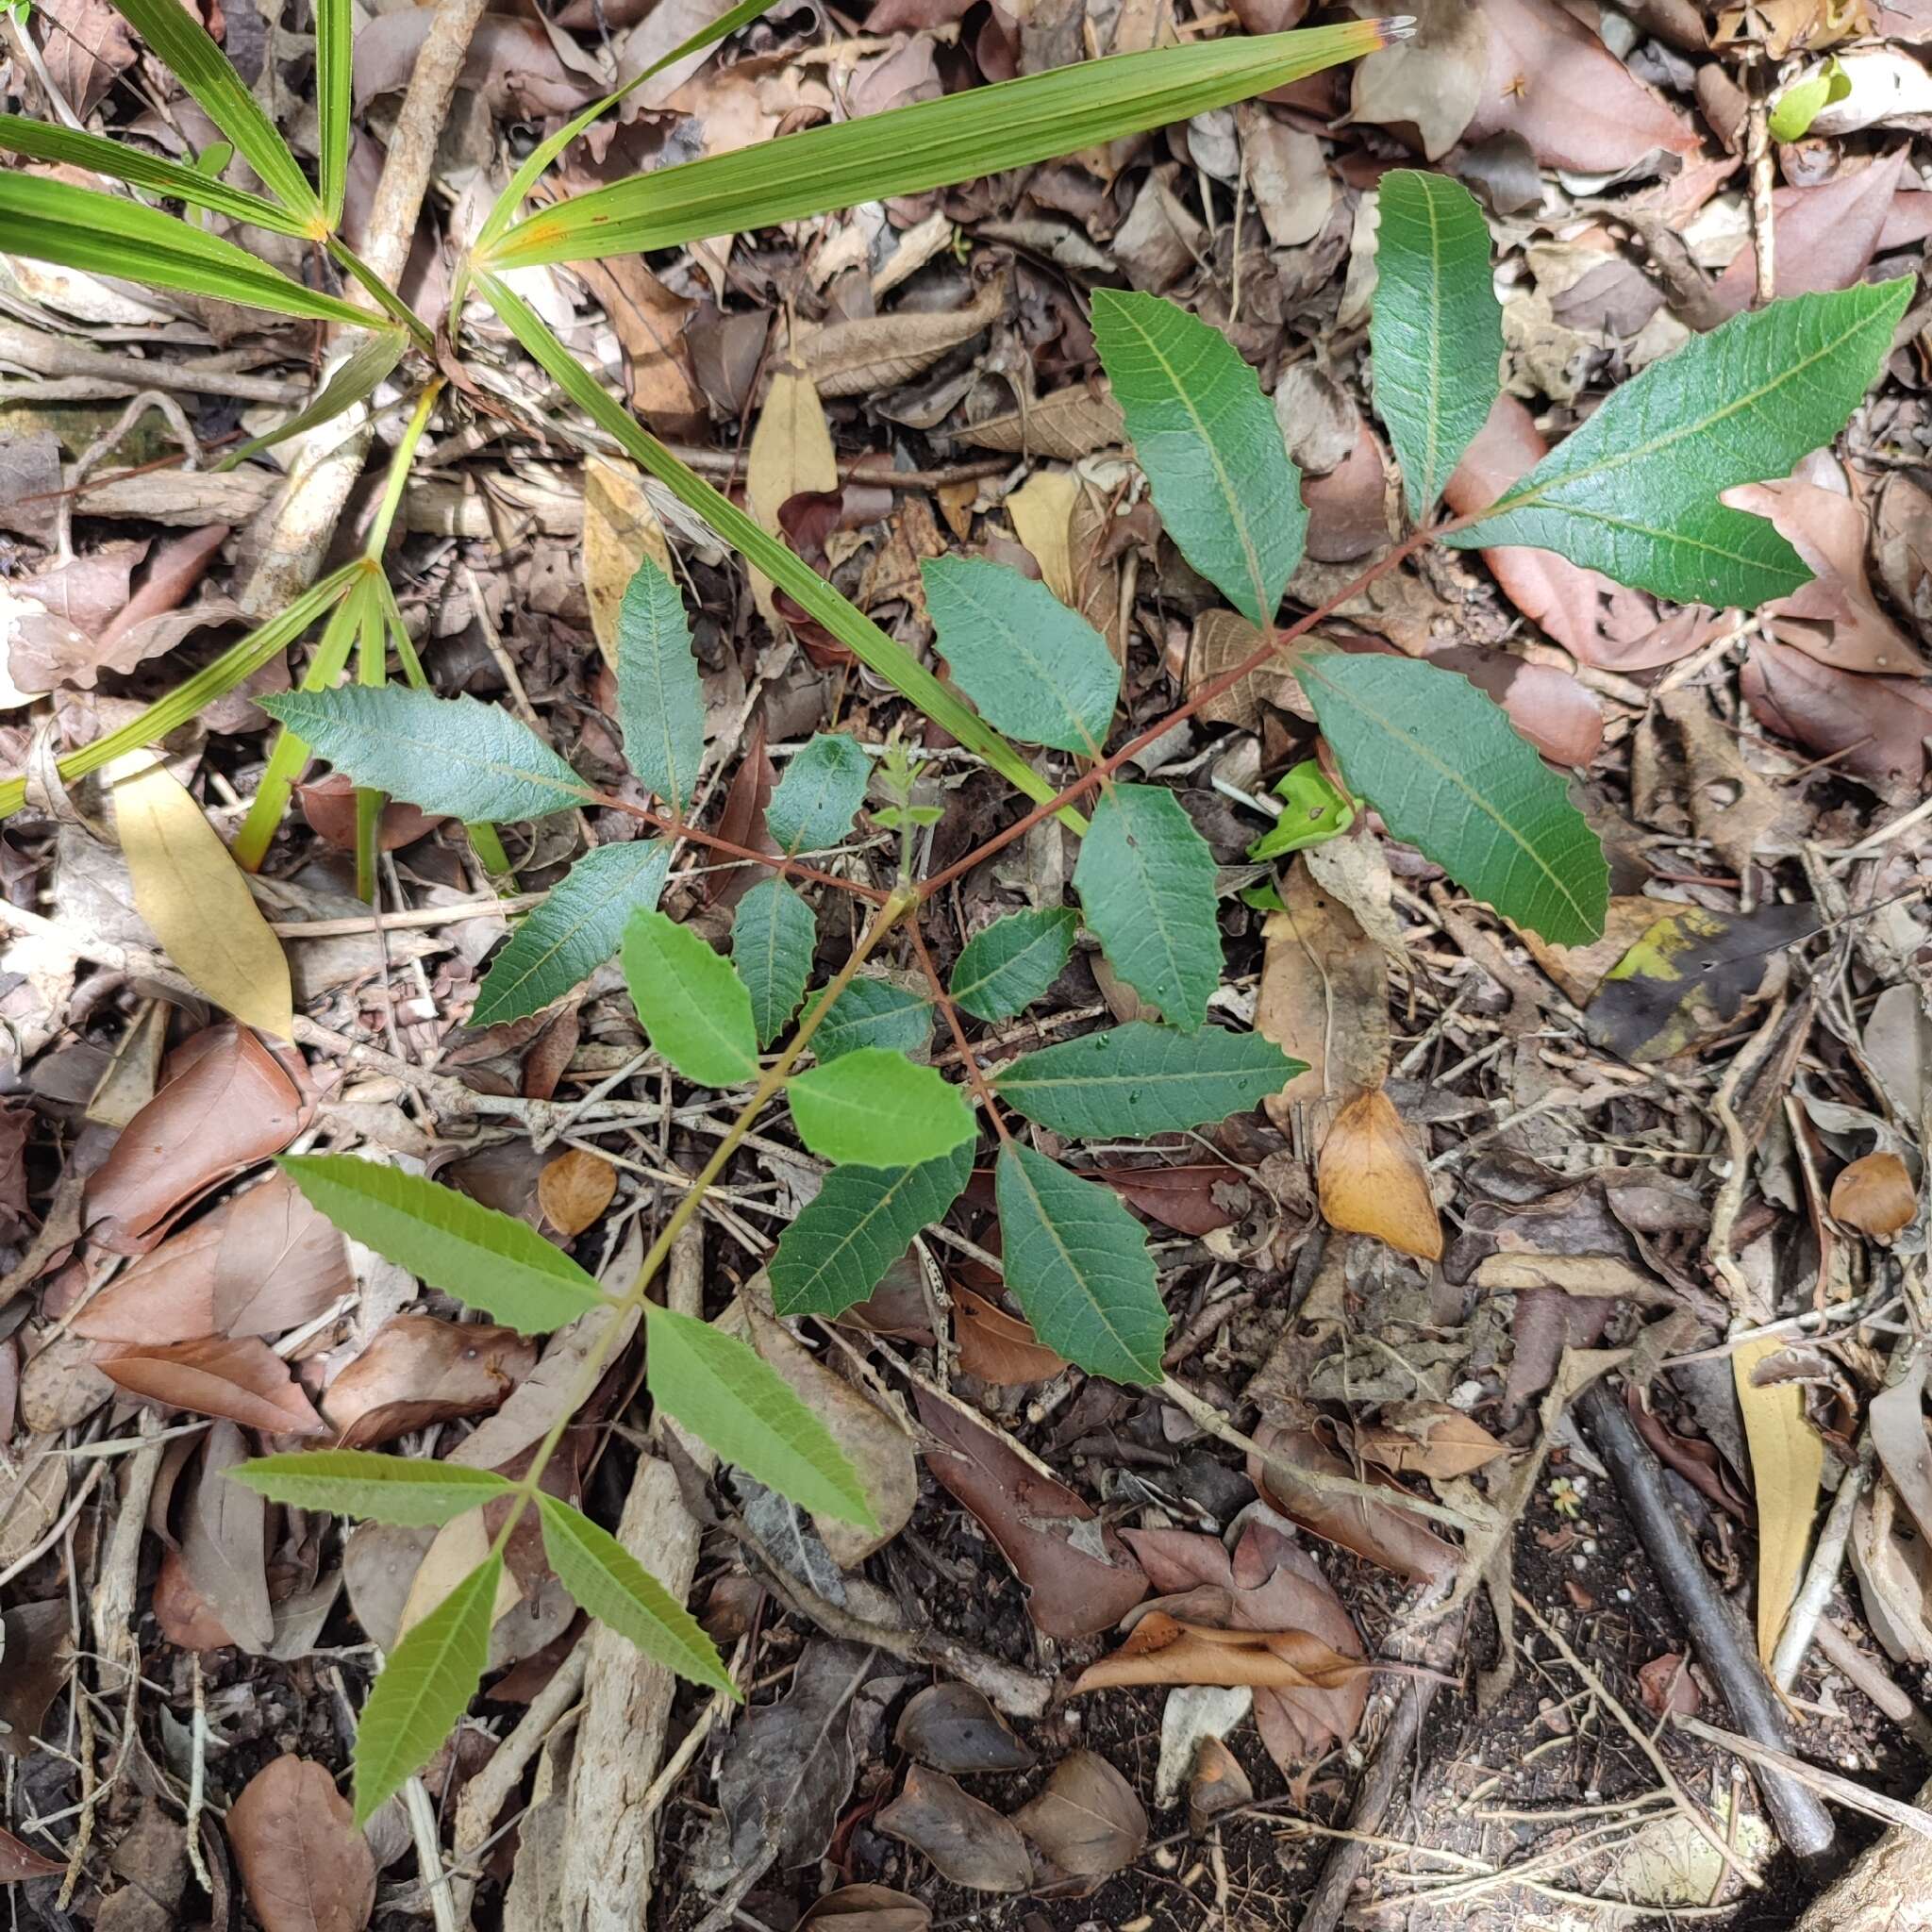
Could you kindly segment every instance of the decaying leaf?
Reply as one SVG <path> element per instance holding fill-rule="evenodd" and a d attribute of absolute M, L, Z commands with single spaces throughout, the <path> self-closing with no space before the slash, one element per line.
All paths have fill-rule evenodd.
<path fill-rule="evenodd" d="M 782 368 L 774 376 L 746 456 L 745 498 L 751 513 L 770 535 L 788 541 L 780 515 L 785 506 L 801 492 L 830 492 L 840 488 L 838 465 L 821 400 L 808 376 Z M 757 607 L 768 622 L 777 622 L 771 582 L 754 570 L 750 575 Z"/>
<path fill-rule="evenodd" d="M 927 1768 L 960 1776 L 988 1772 L 1014 1773 L 1029 1769 L 1036 1760 L 1035 1753 L 1020 1740 L 982 1693 L 965 1684 L 933 1685 L 914 1695 L 900 1717 L 893 1738 L 898 1748 Z"/>
<path fill-rule="evenodd" d="M 1014 1386 L 1049 1379 L 1068 1367 L 1064 1358 L 1039 1341 L 1030 1324 L 962 1286 L 953 1289 L 955 1333 L 961 1369 L 994 1386 Z"/>
<path fill-rule="evenodd" d="M 1869 1236 L 1889 1237 L 1909 1224 L 1917 1210 L 1917 1192 L 1904 1161 L 1894 1153 L 1880 1150 L 1849 1163 L 1834 1179 L 1830 1194 L 1830 1209 L 1834 1219 Z"/>
<path fill-rule="evenodd" d="M 1318 1173 L 1321 1211 L 1332 1227 L 1374 1237 L 1402 1251 L 1431 1261 L 1441 1258 L 1444 1240 L 1423 1162 L 1387 1094 L 1379 1090 L 1352 1099 L 1336 1117 L 1321 1151 Z"/>
<path fill-rule="evenodd" d="M 624 594 L 641 563 L 648 559 L 670 575 L 673 564 L 665 533 L 644 492 L 641 476 L 632 464 L 592 454 L 585 462 L 584 487 L 583 572 L 593 634 L 608 664 L 616 668 L 618 619 Z"/>
<path fill-rule="evenodd" d="M 103 1374 L 124 1390 L 167 1407 L 225 1419 L 270 1434 L 313 1435 L 325 1429 L 280 1357 L 258 1337 L 230 1339 L 211 1338 L 163 1346 L 104 1345 L 96 1359 Z"/>
<path fill-rule="evenodd" d="M 1232 1751 L 1219 1739 L 1211 1736 L 1201 1739 L 1188 1787 L 1189 1822 L 1191 1832 L 1201 1836 L 1216 1819 L 1253 1802 L 1253 1784 Z"/>
<path fill-rule="evenodd" d="M 816 1932 L 925 1932 L 931 1922 L 930 1908 L 909 1895 L 880 1884 L 861 1883 L 838 1888 L 815 1900 L 799 1921 L 797 1932 L 816 1927 Z"/>
<path fill-rule="evenodd" d="M 919 1851 L 948 1882 L 984 1892 L 1015 1892 L 1027 1890 L 1033 1882 L 1032 1859 L 1015 1824 L 966 1791 L 951 1776 L 915 1765 L 908 1768 L 900 1795 L 875 1816 L 875 1828 Z"/>
<path fill-rule="evenodd" d="M 1759 1337 L 1740 1342 L 1730 1357 L 1748 1441 L 1758 1533 L 1757 1630 L 1760 1658 L 1769 1662 L 1802 1576 L 1825 1462 L 1824 1442 L 1806 1419 L 1803 1386 L 1791 1381 L 1759 1382 L 1756 1372 L 1781 1349 L 1775 1337 Z"/>
<path fill-rule="evenodd" d="M 334 1377 L 322 1400 L 323 1412 L 346 1447 L 368 1448 L 437 1423 L 497 1410 L 537 1363 L 538 1344 L 513 1329 L 490 1324 L 459 1323 L 407 1312 L 382 1324 L 364 1350 Z"/>
<path fill-rule="evenodd" d="M 373 1915 L 375 1893 L 375 1861 L 366 1836 L 352 1824 L 352 1808 L 325 1765 L 288 1754 L 272 1760 L 251 1779 L 227 1813 L 228 1839 L 252 1908 L 266 1932 L 362 1932 Z"/>
<path fill-rule="evenodd" d="M 1148 1824 L 1144 1807 L 1130 1783 L 1106 1758 L 1090 1749 L 1073 1752 L 1054 1768 L 1045 1789 L 1013 1814 L 1013 1823 L 1035 1843 L 1058 1872 L 1092 1885 L 1131 1864 L 1146 1844 Z"/>
<path fill-rule="evenodd" d="M 1106 394 L 1081 386 L 1051 392 L 1019 409 L 961 426 L 957 433 L 960 441 L 976 447 L 1005 453 L 1024 454 L 1069 462 L 1125 442 L 1124 423 L 1117 405 Z"/>
<path fill-rule="evenodd" d="M 1359 1425 L 1355 1432 L 1356 1448 L 1364 1458 L 1397 1474 L 1421 1474 L 1440 1481 L 1473 1473 L 1507 1452 L 1505 1446 L 1471 1417 L 1444 1403 L 1418 1401 L 1385 1405 L 1376 1423 Z"/>
<path fill-rule="evenodd" d="M 582 1148 L 570 1148 L 545 1165 L 538 1179 L 538 1197 L 545 1219 L 560 1233 L 571 1240 L 591 1226 L 603 1213 L 614 1196 L 618 1179 L 616 1168 L 599 1156 Z"/>

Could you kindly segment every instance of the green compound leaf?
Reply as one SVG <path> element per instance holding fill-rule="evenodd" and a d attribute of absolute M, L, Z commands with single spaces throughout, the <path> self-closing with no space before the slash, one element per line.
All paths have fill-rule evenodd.
<path fill-rule="evenodd" d="M 1390 431 L 1405 481 L 1410 512 L 1419 521 L 1432 508 L 1466 447 L 1485 425 L 1499 391 L 1503 343 L 1501 311 L 1492 288 L 1490 234 L 1481 208 L 1466 187 L 1441 175 L 1395 169 L 1383 176 L 1379 188 L 1379 224 L 1371 330 L 1374 404 Z"/>
<path fill-rule="evenodd" d="M 948 991 L 958 1008 L 982 1021 L 994 1022 L 1016 1015 L 1046 992 L 1067 965 L 1077 929 L 1077 917 L 1070 908 L 1022 910 L 994 921 L 969 941 L 953 968 Z"/>
<path fill-rule="evenodd" d="M 1303 551 L 1307 520 L 1296 466 L 1290 460 L 1270 403 L 1261 393 L 1255 373 L 1217 330 L 1165 299 L 1141 293 L 1101 289 L 1091 298 L 1096 345 L 1165 529 L 1190 563 L 1256 625 L 1270 624 Z"/>
<path fill-rule="evenodd" d="M 633 911 L 655 909 L 668 873 L 672 844 L 663 839 L 601 845 L 581 858 L 522 923 L 493 960 L 482 983 L 469 1023 L 474 1027 L 490 1026 L 534 1013 L 567 994 L 617 953 Z"/>
<path fill-rule="evenodd" d="M 1160 1381 L 1168 1322 L 1143 1231 L 1111 1190 L 1085 1180 L 1031 1148 L 1010 1141 L 1001 1148 L 995 1177 L 1006 1282 L 1042 1342 L 1085 1370 L 1124 1382 L 1147 1384 Z"/>
<path fill-rule="evenodd" d="M 626 759 L 640 783 L 682 814 L 694 796 L 704 752 L 704 703 L 689 623 L 676 585 L 649 558 L 642 560 L 626 589 L 619 609 L 617 643 L 618 710 Z"/>
<path fill-rule="evenodd" d="M 806 1509 L 875 1531 L 878 1527 L 857 1473 L 824 1425 L 769 1365 L 745 1342 L 698 1320 L 646 1303 L 646 1380 L 653 1401 L 672 1418 L 706 1441 L 721 1457 Z"/>
<path fill-rule="evenodd" d="M 782 1234 L 769 1270 L 775 1307 L 781 1315 L 810 1313 L 833 1316 L 868 1298 L 881 1278 L 921 1230 L 939 1221 L 962 1192 L 972 1171 L 972 1145 L 964 1142 L 950 1153 L 916 1166 L 891 1169 L 847 1166 L 833 1168 L 818 1194 Z"/>
<path fill-rule="evenodd" d="M 559 1327 L 602 1302 L 602 1293 L 589 1274 L 525 1223 L 426 1179 L 346 1155 L 283 1156 L 277 1162 L 313 1206 L 337 1227 L 436 1287 L 528 1334 Z"/>
<path fill-rule="evenodd" d="M 1770 522 L 1722 505 L 1718 492 L 1740 484 L 1786 476 L 1803 455 L 1832 441 L 1875 377 L 1915 284 L 1908 277 L 1838 292 L 1794 296 L 1731 319 L 1614 390 L 1595 413 L 1473 525 L 1447 538 L 1456 546 L 1525 545 L 1546 549 L 1624 583 L 1678 601 L 1750 608 L 1797 590 L 1812 574 Z"/>
<path fill-rule="evenodd" d="M 1139 1021 L 1025 1055 L 998 1071 L 994 1090 L 1021 1114 L 1070 1138 L 1141 1138 L 1200 1126 L 1253 1108 L 1307 1068 L 1257 1033 L 1237 1034 L 1210 1026 L 1190 1035 Z"/>
<path fill-rule="evenodd" d="M 972 1112 L 961 1092 L 930 1066 L 916 1065 L 897 1053 L 879 1047 L 860 1047 L 790 1079 L 787 1093 L 800 1136 L 809 1150 L 832 1162 L 877 1167 L 925 1162 L 973 1141 L 976 1131 Z"/>
<path fill-rule="evenodd" d="M 952 667 L 955 680 L 991 724 L 1013 738 L 1096 757 L 1108 734 L 1120 688 L 1121 671 L 1099 632 L 1058 601 L 1043 584 L 983 559 L 945 557 L 922 562 L 922 575 L 939 649 Z"/>
<path fill-rule="evenodd" d="M 821 1064 L 864 1047 L 883 1048 L 906 1055 L 916 1053 L 930 1041 L 933 1021 L 933 1008 L 924 997 L 885 978 L 857 977 L 847 987 L 812 1034 L 811 1048 Z"/>
<path fill-rule="evenodd" d="M 845 837 L 863 800 L 871 770 L 871 760 L 855 740 L 840 732 L 816 735 L 791 758 L 766 808 L 767 829 L 787 855 L 834 846 Z"/>
<path fill-rule="evenodd" d="M 654 909 L 633 912 L 625 931 L 622 947 L 623 969 L 636 1010 L 655 1047 L 679 1074 L 700 1086 L 729 1089 L 758 1076 L 758 1040 L 750 993 L 730 962 L 715 951 L 700 935 Z"/>
<path fill-rule="evenodd" d="M 1191 1032 L 1205 1022 L 1208 1001 L 1219 985 L 1223 960 L 1216 905 L 1214 858 L 1174 794 L 1162 788 L 1116 785 L 1102 800 L 1080 849 L 1074 879 L 1088 927 L 1097 937 L 1114 972 L 1181 1030 Z"/>
<path fill-rule="evenodd" d="M 359 1828 L 441 1746 L 475 1695 L 487 1660 L 493 1607 L 504 1567 L 500 1555 L 492 1552 L 479 1567 L 459 1582 L 440 1606 L 408 1631 L 389 1657 L 363 1707 L 355 1741 L 355 1823 Z"/>
<path fill-rule="evenodd" d="M 1299 660 L 1295 671 L 1350 786 L 1370 799 L 1394 836 L 1417 846 L 1475 897 L 1556 944 L 1579 944 L 1601 936 L 1607 905 L 1608 873 L 1599 841 L 1556 775 L 1490 698 L 1459 675 L 1406 657 L 1327 654 Z"/>
<path fill-rule="evenodd" d="M 370 1452 L 337 1449 L 264 1457 L 225 1471 L 225 1474 L 271 1500 L 305 1509 L 348 1515 L 405 1526 L 441 1525 L 498 1495 L 513 1492 L 514 1485 L 492 1471 Z"/>
<path fill-rule="evenodd" d="M 789 1024 L 803 996 L 816 947 L 818 922 L 810 907 L 782 879 L 768 876 L 748 889 L 736 908 L 731 938 L 731 962 L 748 989 L 758 1045 L 767 1047 Z"/>
<path fill-rule="evenodd" d="M 614 1537 L 565 1502 L 540 1490 L 537 1496 L 546 1555 L 562 1586 L 584 1610 L 625 1638 L 645 1655 L 688 1680 L 724 1690 L 736 1701 L 743 1701 L 716 1647 L 691 1615 Z"/>
<path fill-rule="evenodd" d="M 466 822 L 523 820 L 581 806 L 594 792 L 561 758 L 509 712 L 468 696 L 448 698 L 400 686 L 345 686 L 326 691 L 277 692 L 258 699 L 261 707 L 356 784 Z"/>

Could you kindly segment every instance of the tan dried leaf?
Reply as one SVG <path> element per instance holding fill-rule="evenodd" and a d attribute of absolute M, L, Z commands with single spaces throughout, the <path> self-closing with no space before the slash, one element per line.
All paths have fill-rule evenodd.
<path fill-rule="evenodd" d="M 1042 469 L 1006 499 L 1006 506 L 1019 539 L 1038 562 L 1045 585 L 1061 603 L 1071 607 L 1076 602 L 1074 563 L 1071 549 L 1072 517 L 1080 494 L 1079 481 L 1070 469 Z"/>
<path fill-rule="evenodd" d="M 1819 1497 L 1824 1460 L 1824 1445 L 1805 1417 L 1803 1385 L 1788 1380 L 1760 1385 L 1754 1378 L 1755 1370 L 1781 1350 L 1777 1337 L 1760 1337 L 1741 1342 L 1732 1354 L 1735 1385 L 1744 1419 L 1757 1517 L 1758 1551 L 1757 1633 L 1760 1658 L 1768 1664 L 1801 1579 Z"/>
<path fill-rule="evenodd" d="M 960 441 L 978 448 L 1071 461 L 1125 442 L 1124 420 L 1111 397 L 1082 386 L 1057 391 L 1017 410 L 962 426 L 956 432 Z"/>
<path fill-rule="evenodd" d="M 607 662 L 615 668 L 618 618 L 623 597 L 640 564 L 648 558 L 669 575 L 673 563 L 665 533 L 645 494 L 640 471 L 625 461 L 592 455 L 586 459 L 584 478 L 583 567 L 593 634 Z"/>
<path fill-rule="evenodd" d="M 1406 1253 L 1432 1261 L 1441 1259 L 1444 1241 L 1423 1161 L 1387 1094 L 1379 1089 L 1352 1100 L 1338 1115 L 1322 1148 L 1318 1167 L 1319 1202 L 1324 1218 L 1335 1228 L 1373 1236 Z"/>
<path fill-rule="evenodd" d="M 779 515 L 784 505 L 800 492 L 830 492 L 840 487 L 837 459 L 820 396 L 809 376 L 783 368 L 774 375 L 746 455 L 745 501 L 755 520 L 775 540 L 786 541 Z M 756 570 L 751 574 L 756 605 L 768 622 L 777 623 L 771 582 Z"/>
<path fill-rule="evenodd" d="M 607 1210 L 615 1192 L 618 1177 L 616 1168 L 599 1156 L 583 1148 L 571 1148 L 545 1165 L 538 1179 L 538 1197 L 543 1215 L 559 1233 L 572 1240 L 591 1225 Z"/>
<path fill-rule="evenodd" d="M 997 275 L 964 309 L 937 313 L 910 310 L 802 327 L 793 336 L 792 356 L 822 397 L 862 395 L 907 382 L 938 361 L 942 356 L 984 331 L 1001 317 L 1007 303 L 1007 278 Z"/>
<path fill-rule="evenodd" d="M 269 1762 L 246 1786 L 228 1812 L 228 1837 L 251 1907 L 266 1932 L 362 1932 L 374 1912 L 376 1867 L 368 1840 L 353 1824 L 352 1809 L 324 1765 L 286 1754 Z"/>
<path fill-rule="evenodd" d="M 1839 1174 L 1832 1185 L 1829 1203 L 1832 1218 L 1869 1236 L 1889 1237 L 1909 1224 L 1917 1210 L 1916 1190 L 1903 1160 L 1894 1153 L 1881 1150 L 1853 1161 Z"/>

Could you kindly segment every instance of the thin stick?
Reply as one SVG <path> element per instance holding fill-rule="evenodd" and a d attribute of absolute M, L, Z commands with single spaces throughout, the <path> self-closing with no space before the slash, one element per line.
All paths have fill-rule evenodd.
<path fill-rule="evenodd" d="M 1786 1751 L 1778 1750 L 1688 1716 L 1678 1715 L 1673 1718 L 1676 1727 L 1707 1741 L 1718 1744 L 1758 1769 L 1760 1786 L 1766 1768 L 1831 1797 L 1838 1803 L 1928 1839 L 1932 1839 L 1932 1811 L 1872 1790 L 1840 1774 L 1815 1765 Z"/>

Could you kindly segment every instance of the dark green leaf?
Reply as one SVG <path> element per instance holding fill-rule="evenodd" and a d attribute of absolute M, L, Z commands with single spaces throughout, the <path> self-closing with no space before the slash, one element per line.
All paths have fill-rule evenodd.
<path fill-rule="evenodd" d="M 1077 918 L 1070 908 L 1022 910 L 996 920 L 974 936 L 962 951 L 951 974 L 950 994 L 959 1008 L 982 1021 L 994 1022 L 1019 1013 L 1047 991 L 1067 964 L 1077 928 Z"/>
<path fill-rule="evenodd" d="M 765 877 L 745 891 L 735 911 L 732 931 L 732 963 L 748 990 L 758 1044 L 767 1047 L 790 1023 L 803 996 L 816 947 L 817 923 L 811 908 L 782 878 Z"/>
<path fill-rule="evenodd" d="M 681 814 L 694 796 L 704 751 L 704 702 L 687 616 L 678 589 L 655 562 L 643 559 L 626 589 L 619 612 L 617 648 L 618 708 L 627 762 L 641 783 Z"/>
<path fill-rule="evenodd" d="M 404 1526 L 441 1525 L 497 1496 L 513 1492 L 514 1485 L 494 1472 L 440 1460 L 423 1460 L 362 1451 L 337 1449 L 263 1457 L 225 1471 L 225 1474 L 274 1501 L 305 1509 L 349 1515 Z"/>
<path fill-rule="evenodd" d="M 864 1047 L 889 1049 L 908 1056 L 926 1046 L 931 1035 L 933 1013 L 930 1004 L 920 995 L 887 979 L 858 976 L 848 986 L 812 1034 L 811 1049 L 822 1063 Z"/>
<path fill-rule="evenodd" d="M 224 471 L 231 470 L 270 447 L 328 423 L 369 396 L 398 364 L 409 344 L 400 333 L 382 332 L 370 335 L 342 361 L 308 406 L 268 432 L 251 440 L 226 456 L 219 467 Z"/>
<path fill-rule="evenodd" d="M 622 941 L 623 969 L 636 1008 L 656 1050 L 684 1077 L 705 1087 L 730 1088 L 758 1077 L 758 1042 L 750 993 L 731 964 L 694 931 L 652 909 L 632 913 Z"/>
<path fill-rule="evenodd" d="M 331 229 L 341 222 L 344 198 L 352 128 L 351 124 L 353 64 L 353 0 L 315 0 L 316 64 L 315 88 L 318 122 L 320 190 L 325 213 Z"/>
<path fill-rule="evenodd" d="M 834 847 L 845 837 L 863 800 L 872 762 L 855 740 L 841 733 L 817 734 L 791 759 L 766 808 L 767 830 L 787 854 Z"/>
<path fill-rule="evenodd" d="M 976 1132 L 972 1113 L 961 1093 L 930 1066 L 915 1065 L 901 1055 L 883 1048 L 860 1047 L 790 1079 L 788 1096 L 800 1137 L 811 1151 L 837 1164 L 852 1163 L 876 1167 L 924 1162 L 972 1141 Z"/>

